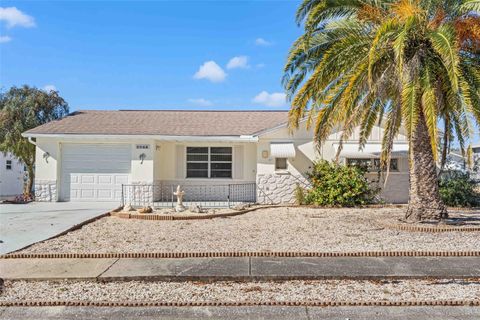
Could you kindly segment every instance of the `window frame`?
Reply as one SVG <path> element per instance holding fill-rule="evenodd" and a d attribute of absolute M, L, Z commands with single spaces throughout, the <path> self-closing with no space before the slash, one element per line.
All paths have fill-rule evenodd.
<path fill-rule="evenodd" d="M 6 171 L 7 170 L 13 170 L 13 164 L 12 160 L 8 160 L 7 158 L 5 166 Z"/>
<path fill-rule="evenodd" d="M 234 154 L 233 147 L 229 146 L 186 146 L 185 151 L 185 178 L 188 179 L 233 179 L 234 163 Z M 193 177 L 188 175 L 188 163 L 207 163 L 207 177 Z M 191 148 L 207 148 L 207 161 L 188 161 L 188 154 L 189 156 L 188 149 Z M 212 161 L 212 148 L 228 148 L 230 151 L 230 153 L 213 153 L 213 155 L 229 155 L 232 159 L 229 161 Z M 226 169 L 225 170 L 217 169 L 212 169 L 212 164 L 216 163 L 230 163 L 230 170 Z M 212 177 L 212 170 L 217 171 L 225 171 L 230 172 L 230 177 Z"/>

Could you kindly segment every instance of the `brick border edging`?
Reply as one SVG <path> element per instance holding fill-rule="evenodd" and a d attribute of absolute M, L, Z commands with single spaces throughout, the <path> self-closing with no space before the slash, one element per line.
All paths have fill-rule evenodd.
<path fill-rule="evenodd" d="M 386 301 L 337 301 L 333 300 L 315 301 L 244 301 L 237 302 L 227 301 L 191 301 L 181 302 L 175 301 L 171 302 L 163 301 L 116 301 L 112 302 L 106 301 L 77 301 L 55 300 L 48 301 L 33 300 L 29 301 L 4 301 L 0 302 L 0 307 L 20 307 L 53 306 L 84 306 L 107 307 L 188 307 L 192 306 L 201 307 L 208 307 L 227 306 L 231 307 L 248 306 L 301 306 L 324 307 L 355 306 L 390 306 L 392 307 L 399 306 L 480 306 L 480 300 L 440 300 Z"/>
<path fill-rule="evenodd" d="M 405 224 L 383 223 L 378 223 L 378 225 L 386 228 L 400 231 L 417 232 L 439 233 L 446 232 L 480 232 L 480 227 L 465 227 L 443 226 L 422 226 L 411 224 Z"/>
<path fill-rule="evenodd" d="M 194 214 L 186 216 L 169 214 L 148 214 L 130 213 L 118 211 L 112 211 L 110 215 L 120 218 L 127 219 L 152 220 L 169 220 L 167 221 L 176 220 L 199 220 L 206 219 L 221 218 L 235 216 L 244 214 L 261 209 L 284 207 L 277 205 L 270 205 L 266 206 L 261 206 L 249 208 L 248 209 L 231 212 L 215 214 Z"/>
<path fill-rule="evenodd" d="M 53 259 L 62 258 L 66 259 L 107 258 L 176 258 L 224 258 L 247 257 L 320 257 L 328 258 L 329 257 L 480 257 L 480 251 L 377 251 L 355 252 L 274 252 L 267 251 L 251 252 L 233 251 L 231 252 L 178 252 L 116 253 L 13 253 L 0 256 L 0 259 Z"/>

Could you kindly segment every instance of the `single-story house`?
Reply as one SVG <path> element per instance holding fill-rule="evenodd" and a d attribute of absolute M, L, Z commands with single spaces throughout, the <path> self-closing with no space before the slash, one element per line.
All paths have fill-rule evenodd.
<path fill-rule="evenodd" d="M 26 177 L 26 172 L 24 164 L 19 159 L 15 157 L 10 153 L 6 153 L 0 152 L 0 200 L 8 199 L 9 200 L 13 200 L 17 195 L 22 195 L 23 191 L 24 181 L 24 177 Z"/>
<path fill-rule="evenodd" d="M 340 131 L 333 133 L 319 150 L 315 146 L 312 130 L 307 130 L 305 124 L 291 134 L 287 127 L 288 111 L 175 111 L 171 110 L 137 111 L 130 110 L 110 111 L 87 111 L 75 112 L 60 120 L 51 122 L 25 132 L 24 136 L 36 145 L 36 173 L 35 188 L 37 201 L 119 201 L 125 191 L 122 185 L 146 186 L 164 186 L 161 192 L 170 197 L 174 186 L 201 186 L 204 200 L 214 197 L 212 193 L 219 193 L 213 186 L 222 185 L 253 185 L 256 201 L 260 203 L 273 203 L 292 202 L 295 186 L 308 184 L 305 173 L 311 170 L 313 162 L 317 159 L 334 159 L 339 143 Z M 406 137 L 400 134 L 395 141 L 389 177 L 381 195 L 386 202 L 403 203 L 408 201 L 408 188 L 409 182 L 407 153 L 408 145 Z M 353 164 L 361 162 L 370 166 L 372 180 L 377 176 L 383 129 L 377 125 L 363 150 L 359 152 L 358 131 L 353 133 L 351 140 L 344 142 L 340 161 Z M 147 204 L 159 196 L 158 192 L 140 188 Z"/>

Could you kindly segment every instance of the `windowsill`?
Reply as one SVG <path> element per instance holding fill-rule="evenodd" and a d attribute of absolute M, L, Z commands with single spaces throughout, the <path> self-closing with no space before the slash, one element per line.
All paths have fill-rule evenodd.
<path fill-rule="evenodd" d="M 287 175 L 292 174 L 287 170 L 275 170 L 274 173 L 276 174 L 283 175 Z"/>

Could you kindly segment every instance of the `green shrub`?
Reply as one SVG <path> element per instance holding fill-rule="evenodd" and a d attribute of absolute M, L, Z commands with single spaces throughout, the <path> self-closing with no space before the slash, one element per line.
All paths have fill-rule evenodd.
<path fill-rule="evenodd" d="M 471 207 L 480 205 L 480 195 L 475 190 L 476 183 L 470 178 L 468 173 L 452 171 L 450 172 L 446 172 L 442 174 L 439 180 L 439 190 L 444 203 L 449 206 Z"/>
<path fill-rule="evenodd" d="M 295 200 L 295 204 L 299 205 L 303 205 L 306 204 L 305 197 L 305 192 L 303 188 L 297 183 L 296 186 L 294 193 Z"/>
<path fill-rule="evenodd" d="M 359 167 L 342 165 L 322 160 L 315 163 L 312 172 L 307 174 L 313 187 L 305 191 L 305 203 L 323 206 L 351 206 L 368 204 L 374 202 L 375 197 L 379 190 L 378 188 L 373 188 L 365 176 L 367 169 Z"/>

